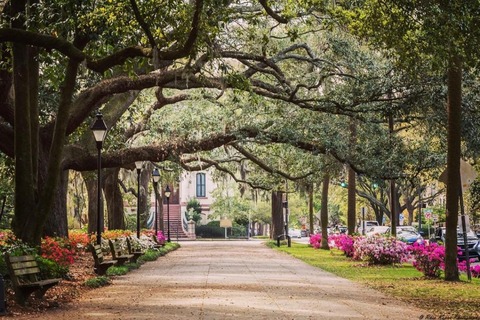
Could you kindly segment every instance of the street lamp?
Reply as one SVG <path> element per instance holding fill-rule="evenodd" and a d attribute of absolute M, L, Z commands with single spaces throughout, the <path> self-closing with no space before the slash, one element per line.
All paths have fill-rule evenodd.
<path fill-rule="evenodd" d="M 157 207 L 158 209 L 157 190 L 157 186 L 160 179 L 160 175 L 158 170 L 156 167 L 153 171 L 152 176 L 154 189 L 155 199 L 155 235 L 157 238 L 158 232 L 158 212 Z"/>
<path fill-rule="evenodd" d="M 170 227 L 169 210 L 169 200 L 171 193 L 169 186 L 167 185 L 164 193 L 167 201 L 167 242 L 171 242 L 170 235 Z"/>
<path fill-rule="evenodd" d="M 135 165 L 137 173 L 137 237 L 139 240 L 140 236 L 140 176 L 143 164 L 143 161 L 135 161 Z"/>
<path fill-rule="evenodd" d="M 101 113 L 98 111 L 96 115 L 96 119 L 90 129 L 92 130 L 96 142 L 96 146 L 98 151 L 97 162 L 97 237 L 96 241 L 100 246 L 101 242 L 101 234 L 103 227 L 103 215 L 101 201 L 101 151 L 103 142 L 106 136 L 107 130 L 108 130 Z"/>

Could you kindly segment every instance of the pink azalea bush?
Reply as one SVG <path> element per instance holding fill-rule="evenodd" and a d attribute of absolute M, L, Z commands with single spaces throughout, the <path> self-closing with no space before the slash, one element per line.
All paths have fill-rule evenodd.
<path fill-rule="evenodd" d="M 477 260 L 474 259 L 470 259 L 470 266 L 470 270 L 472 277 L 479 278 L 480 278 L 480 265 L 471 265 L 473 263 Z M 460 272 L 467 273 L 467 265 L 466 260 L 458 263 L 458 268 Z"/>
<path fill-rule="evenodd" d="M 369 237 L 359 238 L 354 242 L 354 253 L 353 258 L 362 260 L 372 264 L 386 265 L 389 264 L 398 264 L 407 260 L 408 256 L 407 245 L 403 242 L 393 237 L 386 237 L 377 235 Z"/>
<path fill-rule="evenodd" d="M 354 242 L 357 239 L 349 235 L 343 234 L 334 234 L 330 236 L 328 241 L 331 248 L 336 248 L 343 251 L 346 256 L 349 257 L 353 257 L 354 253 Z"/>
<path fill-rule="evenodd" d="M 162 244 L 165 243 L 166 239 L 166 238 L 161 230 L 160 230 L 158 231 L 157 232 L 157 239 L 158 243 Z"/>
<path fill-rule="evenodd" d="M 480 278 L 480 265 L 474 265 L 476 266 L 471 266 L 471 273 L 473 277 Z"/>
<path fill-rule="evenodd" d="M 319 232 L 319 234 L 315 234 L 311 235 L 310 236 L 309 242 L 311 246 L 315 249 L 319 249 L 321 246 L 322 236 Z"/>
<path fill-rule="evenodd" d="M 445 247 L 436 243 L 425 244 L 415 243 L 412 245 L 408 246 L 408 250 L 414 258 L 413 265 L 415 268 L 423 273 L 425 277 L 432 278 L 439 278 L 442 270 L 444 269 Z"/>

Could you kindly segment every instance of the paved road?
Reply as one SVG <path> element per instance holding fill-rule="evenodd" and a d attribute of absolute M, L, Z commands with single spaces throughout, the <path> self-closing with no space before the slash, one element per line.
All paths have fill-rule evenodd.
<path fill-rule="evenodd" d="M 39 317 L 43 319 L 100 319 L 104 320 L 117 319 L 298 319 L 417 319 L 426 312 L 390 298 L 386 298 L 380 293 L 310 266 L 290 256 L 270 249 L 257 241 L 198 241 L 181 243 L 181 248 L 154 262 L 149 262 L 137 270 L 115 279 L 113 285 L 90 291 L 79 300 L 59 310 L 53 310 Z"/>

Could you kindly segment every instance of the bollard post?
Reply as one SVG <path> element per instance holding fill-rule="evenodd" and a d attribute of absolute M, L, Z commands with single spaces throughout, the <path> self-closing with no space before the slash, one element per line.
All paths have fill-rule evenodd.
<path fill-rule="evenodd" d="M 6 304 L 5 287 L 5 283 L 2 274 L 0 274 L 0 315 L 5 315 L 6 313 Z"/>

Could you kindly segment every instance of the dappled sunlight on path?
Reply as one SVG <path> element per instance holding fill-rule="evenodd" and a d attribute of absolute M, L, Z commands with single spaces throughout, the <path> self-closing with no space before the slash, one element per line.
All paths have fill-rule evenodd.
<path fill-rule="evenodd" d="M 38 316 L 39 319 L 90 319 L 99 318 L 103 320 L 114 319 L 225 319 L 233 317 L 237 319 L 417 319 L 426 312 L 384 296 L 380 293 L 310 266 L 288 255 L 271 250 L 258 241 L 197 241 L 181 243 L 181 248 L 154 262 L 146 263 L 138 269 L 115 279 L 113 285 L 88 292 L 80 299 L 57 310 L 53 310 Z"/>

